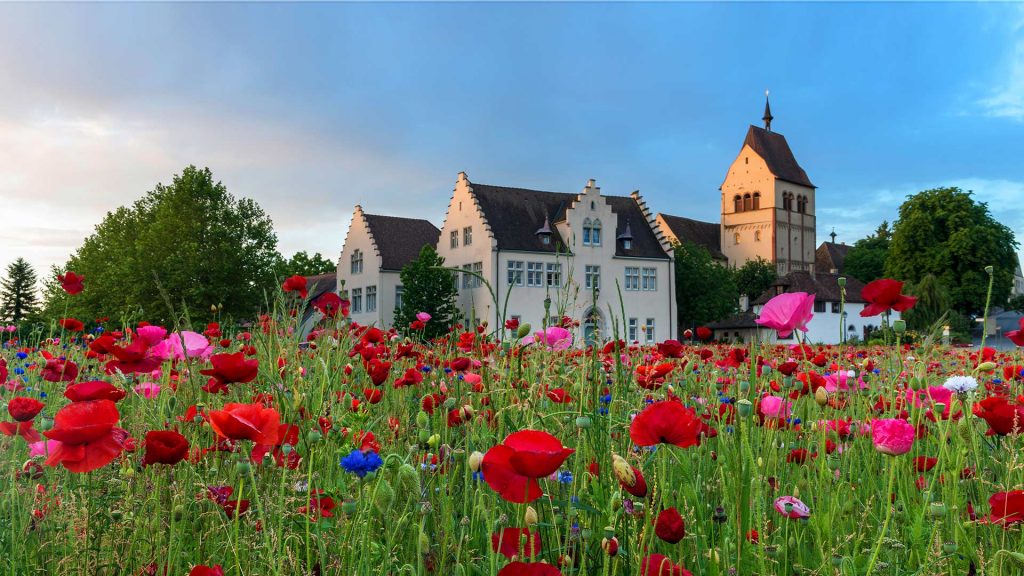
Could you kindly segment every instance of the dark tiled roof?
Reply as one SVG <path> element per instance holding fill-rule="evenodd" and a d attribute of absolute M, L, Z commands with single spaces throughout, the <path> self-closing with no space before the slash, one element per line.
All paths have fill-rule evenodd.
<path fill-rule="evenodd" d="M 755 321 L 757 315 L 752 311 L 748 311 L 739 313 L 719 321 L 708 324 L 708 328 L 713 330 L 730 329 L 757 328 L 758 326 Z"/>
<path fill-rule="evenodd" d="M 690 242 L 706 248 L 713 258 L 720 260 L 728 260 L 721 250 L 721 240 L 720 225 L 716 223 L 706 222 L 664 214 L 659 214 L 671 231 L 680 242 Z"/>
<path fill-rule="evenodd" d="M 307 288 L 309 300 L 312 301 L 324 293 L 337 291 L 337 273 L 329 273 L 318 275 L 305 277 L 307 281 Z"/>
<path fill-rule="evenodd" d="M 564 220 L 566 211 L 577 198 L 578 194 L 549 192 L 471 183 L 471 188 L 496 240 L 498 249 L 538 252 L 568 251 L 565 240 L 560 236 L 556 226 L 552 226 L 552 236 L 550 244 L 544 244 L 536 234 L 547 216 L 552 224 Z M 616 255 L 648 258 L 669 259 L 634 198 L 619 196 L 604 196 L 617 218 L 614 234 L 605 227 L 603 238 L 607 243 L 613 241 L 624 232 L 628 222 L 633 238 L 631 250 L 623 250 L 621 242 L 616 242 Z"/>
<path fill-rule="evenodd" d="M 363 214 L 381 258 L 381 270 L 401 270 L 404 266 L 418 257 L 424 245 L 436 246 L 440 235 L 440 230 L 427 220 L 377 215 Z"/>
<path fill-rule="evenodd" d="M 823 242 L 816 250 L 815 270 L 827 273 L 834 269 L 841 274 L 844 272 L 844 261 L 851 247 L 844 244 L 838 244 L 830 242 Z"/>
<path fill-rule="evenodd" d="M 817 273 L 813 275 L 806 271 L 793 271 L 781 277 L 767 290 L 758 297 L 752 304 L 762 305 L 780 292 L 804 292 L 816 295 L 816 301 L 835 302 L 840 302 L 840 289 L 838 285 L 839 274 Z M 864 303 L 865 301 L 861 295 L 864 284 L 855 278 L 847 277 L 846 292 L 846 302 L 857 303 Z"/>
<path fill-rule="evenodd" d="M 810 181 L 807 175 L 797 162 L 784 136 L 781 134 L 751 125 L 745 138 L 744 145 L 748 145 L 760 156 L 765 160 L 770 171 L 779 179 L 809 187 L 815 187 Z"/>

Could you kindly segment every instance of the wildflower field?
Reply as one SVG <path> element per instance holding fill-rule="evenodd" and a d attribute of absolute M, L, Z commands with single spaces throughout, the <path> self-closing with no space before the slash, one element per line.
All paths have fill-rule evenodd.
<path fill-rule="evenodd" d="M 886 346 L 722 345 L 690 338 L 641 345 L 614 340 L 591 347 L 573 346 L 574 327 L 463 326 L 432 342 L 348 322 L 344 302 L 334 296 L 311 303 L 325 315 L 312 334 L 299 338 L 303 287 L 293 282 L 278 308 L 247 327 L 96 323 L 66 319 L 46 338 L 31 342 L 18 332 L 3 332 L 0 367 L 0 470 L 0 573 L 11 575 L 305 575 L 320 574 L 559 575 L 1024 574 L 1024 404 L 1021 354 L 900 343 Z M 798 329 L 811 310 L 804 300 L 767 306 L 763 322 L 781 332 Z"/>

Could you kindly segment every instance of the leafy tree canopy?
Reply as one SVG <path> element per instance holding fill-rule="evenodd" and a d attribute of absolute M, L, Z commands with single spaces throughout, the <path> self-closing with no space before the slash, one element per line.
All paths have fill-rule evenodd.
<path fill-rule="evenodd" d="M 844 261 L 844 273 L 866 283 L 881 278 L 885 277 L 885 267 L 892 236 L 888 221 L 883 221 L 873 234 L 857 241 L 850 249 Z"/>
<path fill-rule="evenodd" d="M 108 214 L 62 268 L 86 275 L 85 291 L 69 298 L 55 281 L 57 269 L 48 283 L 46 311 L 51 318 L 66 315 L 83 319 L 131 314 L 140 319 L 161 322 L 173 320 L 168 303 L 180 314 L 187 312 L 194 321 L 208 319 L 211 304 L 223 304 L 223 314 L 244 318 L 254 316 L 264 302 L 265 292 L 276 288 L 275 266 L 280 260 L 276 247 L 277 240 L 271 220 L 256 202 L 249 198 L 235 199 L 222 183 L 214 181 L 211 170 L 188 166 L 167 185 L 160 184 L 131 206 L 121 207 Z"/>
<path fill-rule="evenodd" d="M 991 265 L 995 271 L 991 305 L 998 306 L 1005 304 L 1010 293 L 1015 265 L 1017 243 L 1011 230 L 993 218 L 986 203 L 974 201 L 972 192 L 953 187 L 927 190 L 910 196 L 900 207 L 898 220 L 894 224 L 885 271 L 886 276 L 915 283 L 932 273 L 949 294 L 950 307 L 966 315 L 978 315 L 984 310 L 989 280 L 984 267 Z"/>
<path fill-rule="evenodd" d="M 774 283 L 777 278 L 777 273 L 775 265 L 760 257 L 754 260 L 750 260 L 735 270 L 735 282 L 738 293 L 748 295 L 751 301 L 757 298 Z"/>
<path fill-rule="evenodd" d="M 679 326 L 684 329 L 692 328 L 727 317 L 736 312 L 739 294 L 733 273 L 729 268 L 713 260 L 707 248 L 688 242 L 674 245 L 676 296 Z"/>
<path fill-rule="evenodd" d="M 6 276 L 0 283 L 0 320 L 17 323 L 32 317 L 38 311 L 39 299 L 36 291 L 37 283 L 37 276 L 31 265 L 25 260 L 20 257 L 6 267 Z"/>
<path fill-rule="evenodd" d="M 428 312 L 432 318 L 426 325 L 422 335 L 426 340 L 446 334 L 457 318 L 458 312 L 455 303 L 457 292 L 452 280 L 452 272 L 441 268 L 444 263 L 444 258 L 438 255 L 434 247 L 427 245 L 422 248 L 418 258 L 405 266 L 400 274 L 403 291 L 401 306 L 395 309 L 395 327 L 404 330 L 415 320 L 418 312 Z"/>
<path fill-rule="evenodd" d="M 336 272 L 337 267 L 336 263 L 329 260 L 322 256 L 319 252 L 315 253 L 311 256 L 305 251 L 298 251 L 289 259 L 281 259 L 277 272 L 278 279 L 294 275 L 311 276 Z"/>

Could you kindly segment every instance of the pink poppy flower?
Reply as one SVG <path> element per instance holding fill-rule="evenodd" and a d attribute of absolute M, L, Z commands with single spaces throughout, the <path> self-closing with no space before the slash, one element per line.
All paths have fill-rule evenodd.
<path fill-rule="evenodd" d="M 541 343 L 550 350 L 565 350 L 572 346 L 573 336 L 571 332 L 567 329 L 555 326 L 551 326 L 544 331 L 537 331 L 534 335 L 535 341 Z"/>
<path fill-rule="evenodd" d="M 762 415 L 768 418 L 787 418 L 790 414 L 791 403 L 780 397 L 774 396 L 766 396 L 761 398 L 760 403 L 760 411 Z"/>
<path fill-rule="evenodd" d="M 134 391 L 145 398 L 150 399 L 156 398 L 160 393 L 161 389 L 160 385 L 152 382 L 144 382 L 134 386 Z"/>
<path fill-rule="evenodd" d="M 796 330 L 807 332 L 807 323 L 813 316 L 814 295 L 800 292 L 778 294 L 765 304 L 762 309 L 756 323 L 776 330 L 780 338 L 788 338 Z"/>
<path fill-rule="evenodd" d="M 797 519 L 808 518 L 810 515 L 810 510 L 808 506 L 796 497 L 792 496 L 783 496 L 774 500 L 773 505 L 776 511 L 790 519 Z"/>
<path fill-rule="evenodd" d="M 432 317 L 429 313 L 425 312 L 420 312 L 416 314 L 416 316 L 417 320 L 421 322 L 425 323 L 430 321 Z"/>
<path fill-rule="evenodd" d="M 876 449 L 883 454 L 895 456 L 909 452 L 913 444 L 915 436 L 915 429 L 910 423 L 902 419 L 873 419 L 872 424 L 872 439 Z"/>
<path fill-rule="evenodd" d="M 165 360 L 171 358 L 182 360 L 186 358 L 195 358 L 208 359 L 213 352 L 214 348 L 202 334 L 190 331 L 184 331 L 171 334 L 151 348 L 152 354 Z"/>

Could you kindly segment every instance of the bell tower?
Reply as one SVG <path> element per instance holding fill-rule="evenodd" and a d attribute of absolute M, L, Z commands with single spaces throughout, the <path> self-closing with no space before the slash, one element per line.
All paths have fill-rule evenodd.
<path fill-rule="evenodd" d="M 796 270 L 811 271 L 815 258 L 816 241 L 815 200 L 816 189 L 796 160 L 784 136 L 771 130 L 773 118 L 767 92 L 762 127 L 751 125 L 738 155 L 732 164 L 721 187 L 721 248 L 731 265 L 738 267 L 750 260 L 761 258 L 774 263 L 780 275 Z"/>

